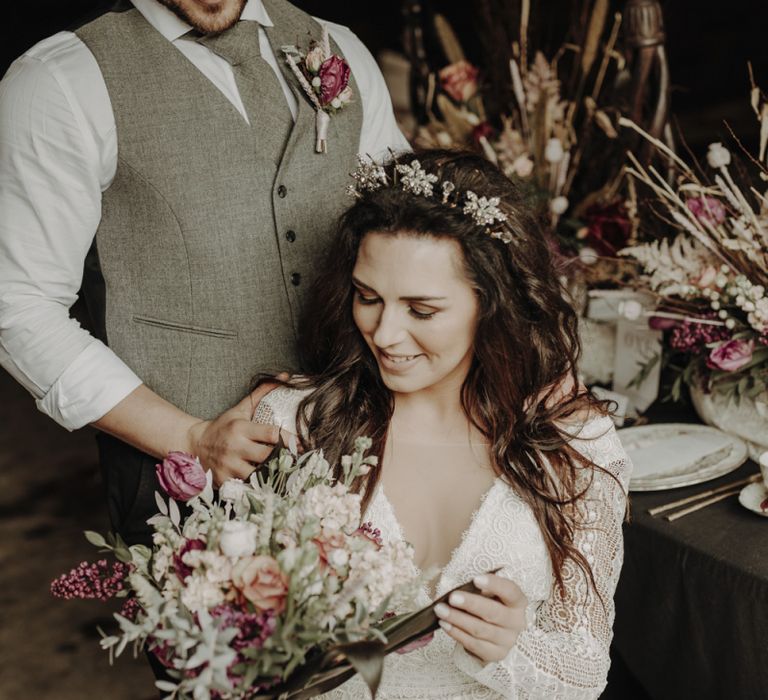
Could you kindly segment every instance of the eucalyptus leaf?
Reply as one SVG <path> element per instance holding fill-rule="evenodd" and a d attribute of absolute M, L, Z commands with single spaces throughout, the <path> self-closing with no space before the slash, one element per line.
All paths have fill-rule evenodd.
<path fill-rule="evenodd" d="M 107 543 L 105 539 L 101 534 L 94 531 L 86 530 L 84 533 L 86 540 L 93 545 L 97 547 L 106 547 Z"/>
<path fill-rule="evenodd" d="M 156 504 L 158 509 L 160 513 L 167 516 L 168 514 L 168 508 L 167 504 L 161 495 L 161 494 L 156 491 L 155 490 L 154 495 Z"/>
<path fill-rule="evenodd" d="M 181 519 L 180 510 L 175 500 L 171 498 L 168 503 L 169 507 L 169 516 L 173 524 L 178 528 L 180 525 Z"/>

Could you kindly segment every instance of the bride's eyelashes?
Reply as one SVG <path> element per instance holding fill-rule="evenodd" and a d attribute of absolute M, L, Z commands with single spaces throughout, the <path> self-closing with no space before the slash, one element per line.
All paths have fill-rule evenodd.
<path fill-rule="evenodd" d="M 374 305 L 381 302 L 381 298 L 374 296 L 368 296 L 356 289 L 355 294 L 358 303 L 365 306 Z M 438 311 L 428 311 L 430 312 L 420 311 L 412 306 L 409 309 L 409 314 L 417 320 L 426 320 L 432 318 Z"/>

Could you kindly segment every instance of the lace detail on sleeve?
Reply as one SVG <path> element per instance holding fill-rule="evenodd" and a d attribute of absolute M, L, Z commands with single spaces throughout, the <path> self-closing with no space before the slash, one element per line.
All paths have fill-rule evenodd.
<path fill-rule="evenodd" d="M 589 422 L 573 442 L 573 446 L 608 471 L 595 470 L 592 484 L 577 508 L 581 525 L 573 541 L 592 567 L 595 586 L 575 563 L 569 560 L 563 570 L 565 593 L 562 597 L 554 584 L 549 598 L 541 604 L 514 647 L 503 661 L 484 666 L 458 646 L 454 659 L 457 665 L 479 682 L 507 698 L 576 699 L 598 698 L 605 686 L 609 663 L 609 652 L 614 614 L 613 596 L 618 580 L 623 558 L 622 524 L 627 504 L 626 493 L 632 467 L 608 418 Z"/>
<path fill-rule="evenodd" d="M 252 421 L 257 423 L 275 425 L 293 434 L 297 434 L 296 420 L 299 404 L 312 391 L 311 389 L 303 390 L 283 386 L 275 389 L 262 398 L 256 408 Z"/>

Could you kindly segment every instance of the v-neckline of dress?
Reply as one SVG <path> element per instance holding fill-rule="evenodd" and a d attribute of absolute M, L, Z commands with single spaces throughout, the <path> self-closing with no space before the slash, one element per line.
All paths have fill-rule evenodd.
<path fill-rule="evenodd" d="M 447 575 L 454 567 L 455 563 L 489 498 L 502 479 L 497 476 L 482 496 L 471 516 L 457 543 L 451 552 L 449 559 L 440 569 L 433 591 L 429 590 L 427 581 L 423 581 L 419 590 L 424 599 L 432 603 L 443 594 L 442 588 Z M 399 540 L 405 543 L 410 543 L 407 537 L 403 527 L 398 518 L 394 507 L 384 491 L 383 484 L 379 483 L 377 487 L 375 498 L 381 498 L 382 503 L 388 514 L 394 527 L 394 533 Z M 416 576 L 421 577 L 425 574 L 414 560 L 413 565 Z"/>

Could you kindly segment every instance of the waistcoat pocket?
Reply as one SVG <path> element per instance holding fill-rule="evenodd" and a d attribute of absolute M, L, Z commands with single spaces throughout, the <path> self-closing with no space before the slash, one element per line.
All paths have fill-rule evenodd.
<path fill-rule="evenodd" d="M 153 327 L 175 331 L 225 339 L 237 339 L 238 333 L 232 330 L 211 328 L 185 324 L 139 315 L 135 315 L 131 318 L 133 322 Z"/>

